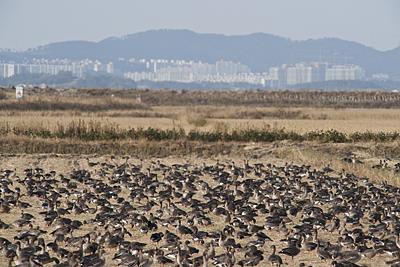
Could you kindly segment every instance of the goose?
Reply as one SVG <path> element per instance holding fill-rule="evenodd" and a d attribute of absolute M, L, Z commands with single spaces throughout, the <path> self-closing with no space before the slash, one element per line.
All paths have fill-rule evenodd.
<path fill-rule="evenodd" d="M 16 258 L 13 262 L 17 265 L 22 264 L 27 262 L 29 263 L 31 262 L 35 252 L 35 248 L 31 246 L 26 247 L 22 248 L 21 242 L 19 241 L 16 242 L 16 247 L 15 254 Z M 36 266 L 39 265 L 35 262 L 32 264 L 36 264 Z"/>
<path fill-rule="evenodd" d="M 205 244 L 205 248 L 203 252 L 203 256 L 205 259 L 207 263 L 208 259 L 212 259 L 214 258 L 216 254 L 215 255 L 215 251 L 214 247 L 213 242 L 210 242 Z"/>
<path fill-rule="evenodd" d="M 249 258 L 241 260 L 238 263 L 239 266 L 256 266 L 265 258 L 261 255 L 256 255 L 256 256 Z M 232 264 L 231 266 L 233 266 Z"/>
<path fill-rule="evenodd" d="M 234 238 L 228 238 L 223 234 L 222 230 L 219 234 L 219 238 L 218 243 L 220 247 L 224 248 L 228 251 L 235 248 L 240 248 L 240 244 L 237 244 Z"/>
<path fill-rule="evenodd" d="M 43 265 L 38 262 L 34 259 L 33 258 L 32 254 L 27 261 L 22 262 L 17 264 L 18 260 L 15 265 L 17 267 L 42 267 Z"/>
<path fill-rule="evenodd" d="M 227 266 L 232 267 L 234 266 L 236 262 L 236 258 L 234 255 L 234 251 L 230 252 L 229 252 L 213 257 L 212 262 L 214 267 L 215 266 Z M 238 262 L 239 266 L 241 263 L 242 262 Z"/>
<path fill-rule="evenodd" d="M 342 158 L 343 161 L 350 164 L 363 164 L 363 161 L 362 161 L 358 159 L 353 156 L 351 157 L 346 157 Z"/>
<path fill-rule="evenodd" d="M 42 254 L 41 254 L 33 256 L 33 260 L 41 265 L 44 265 L 49 264 L 54 262 L 55 264 L 59 264 L 60 262 L 58 258 L 54 257 L 50 257 L 49 253 L 45 252 Z"/>
<path fill-rule="evenodd" d="M 268 260 L 272 266 L 276 266 L 280 267 L 283 263 L 283 262 L 280 256 L 276 254 L 274 253 L 276 253 L 276 249 L 275 245 L 272 245 L 271 247 L 273 251 L 271 255 L 268 258 Z"/>
<path fill-rule="evenodd" d="M 382 160 L 382 158 L 379 162 L 379 164 L 373 165 L 372 168 L 375 169 L 384 169 L 388 167 L 388 164 L 386 159 Z"/>
<path fill-rule="evenodd" d="M 153 242 L 157 243 L 161 241 L 164 236 L 165 235 L 161 232 L 157 233 L 153 233 L 150 237 L 150 240 Z"/>
<path fill-rule="evenodd" d="M 308 251 L 311 251 L 317 248 L 317 243 L 312 241 L 308 241 L 307 242 L 305 233 L 303 233 L 302 236 L 302 248 L 303 248 Z M 318 240 L 317 234 L 317 230 L 315 230 L 314 241 Z"/>
<path fill-rule="evenodd" d="M 100 250 L 98 254 L 92 254 L 82 257 L 81 262 L 81 266 L 86 267 L 101 267 L 105 266 L 106 261 L 105 260 L 104 256 L 103 256 L 105 252 L 104 250 Z"/>
<path fill-rule="evenodd" d="M 362 267 L 365 265 L 359 265 L 352 262 L 345 262 L 347 261 L 342 262 L 332 261 L 331 265 L 335 267 Z"/>
<path fill-rule="evenodd" d="M 245 249 L 245 255 L 244 253 L 245 258 L 250 257 L 254 257 L 260 255 L 264 254 L 263 253 L 262 251 L 258 250 L 258 248 L 254 245 L 249 245 L 243 249 Z"/>
<path fill-rule="evenodd" d="M 133 264 L 139 264 L 139 259 L 136 255 L 132 255 L 129 251 L 118 251 L 120 252 L 116 253 L 112 259 L 113 261 L 117 261 L 118 263 L 118 265 L 129 266 L 131 265 L 136 266 Z"/>
<path fill-rule="evenodd" d="M 182 236 L 183 235 L 192 235 L 193 233 L 193 231 L 188 227 L 181 224 L 181 220 L 179 220 L 178 223 L 177 229 L 178 233 Z"/>
<path fill-rule="evenodd" d="M 388 261 L 385 262 L 386 264 L 392 266 L 396 266 L 400 264 L 400 258 L 398 258 Z"/>
<path fill-rule="evenodd" d="M 354 239 L 347 233 L 343 234 L 341 237 L 340 236 L 338 240 L 341 245 L 345 247 L 351 246 L 354 245 Z"/>
<path fill-rule="evenodd" d="M 361 246 L 358 246 L 358 251 L 362 256 L 367 258 L 370 259 L 374 258 L 380 251 L 380 250 L 373 248 L 371 248 L 366 245 L 366 241 L 363 242 L 365 243 Z"/>
<path fill-rule="evenodd" d="M 7 204 L 4 200 L 0 199 L 0 213 L 9 213 L 11 209 L 11 208 L 8 203 Z"/>
<path fill-rule="evenodd" d="M 180 237 L 179 237 L 175 234 L 167 230 L 166 230 L 164 234 L 166 242 L 168 243 L 166 244 L 173 244 L 177 243 L 178 240 L 180 240 Z"/>
<path fill-rule="evenodd" d="M 200 231 L 198 227 L 197 226 L 193 226 L 192 229 L 193 232 L 192 237 L 195 242 L 200 241 L 200 242 L 203 241 L 204 243 L 204 239 L 208 238 L 209 234 L 208 232 L 204 231 Z"/>
<path fill-rule="evenodd" d="M 330 228 L 327 230 L 332 233 L 340 229 L 341 225 L 340 219 L 335 216 L 332 219 L 332 224 Z"/>
<path fill-rule="evenodd" d="M 319 259 L 320 258 L 322 260 L 327 261 L 325 260 L 332 259 L 332 257 L 330 253 L 328 252 L 327 248 L 325 248 L 321 247 L 320 242 L 321 241 L 317 240 L 317 248 L 316 253 Z"/>
<path fill-rule="evenodd" d="M 400 232 L 398 232 L 395 238 L 396 247 L 397 246 L 400 250 Z"/>
<path fill-rule="evenodd" d="M 59 247 L 57 242 L 58 242 L 56 238 L 53 242 L 51 242 L 47 243 L 46 247 L 52 251 L 55 252 L 57 251 Z"/>
<path fill-rule="evenodd" d="M 361 260 L 361 254 L 357 251 L 343 251 L 339 253 L 338 257 L 335 258 L 336 261 L 341 262 L 350 262 L 355 263 Z"/>
<path fill-rule="evenodd" d="M 262 231 L 258 231 L 255 235 L 257 238 L 257 239 L 265 241 L 274 241 L 271 238 Z"/>
<path fill-rule="evenodd" d="M 400 163 L 396 163 L 394 166 L 394 171 L 395 173 L 399 173 L 400 171 Z"/>
<path fill-rule="evenodd" d="M 168 258 L 163 255 L 156 255 L 155 253 L 154 258 L 154 262 L 163 265 L 161 266 L 166 265 L 174 263 L 174 261 Z"/>
<path fill-rule="evenodd" d="M 299 250 L 298 245 L 297 243 L 295 244 L 288 246 L 290 247 L 284 248 L 278 253 L 283 254 L 284 254 L 291 257 L 292 261 L 295 256 L 297 256 L 300 252 L 300 248 Z"/>

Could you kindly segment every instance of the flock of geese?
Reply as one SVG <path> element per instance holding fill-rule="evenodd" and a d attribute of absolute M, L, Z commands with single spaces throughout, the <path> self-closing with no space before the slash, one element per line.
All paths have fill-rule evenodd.
<path fill-rule="evenodd" d="M 400 189 L 386 183 L 374 184 L 367 179 L 343 172 L 336 172 L 329 168 L 317 170 L 309 166 L 290 164 L 279 166 L 267 163 L 231 162 L 165 164 L 159 161 L 147 162 L 134 160 L 127 157 L 122 160 L 95 161 L 87 159 L 87 164 L 71 167 L 70 173 L 60 173 L 35 166 L 20 172 L 16 170 L 1 170 L 0 179 L 0 266 L 83 266 L 87 267 L 114 266 L 321 266 L 400 266 Z"/>
<path fill-rule="evenodd" d="M 372 169 L 378 169 L 389 170 L 393 170 L 394 173 L 400 173 L 400 162 L 394 163 L 389 163 L 393 161 L 393 160 L 389 158 L 379 159 L 379 163 L 372 165 Z M 356 155 L 352 153 L 350 153 L 350 154 L 342 158 L 342 162 L 343 161 L 349 164 L 364 164 L 364 162 L 356 157 Z"/>

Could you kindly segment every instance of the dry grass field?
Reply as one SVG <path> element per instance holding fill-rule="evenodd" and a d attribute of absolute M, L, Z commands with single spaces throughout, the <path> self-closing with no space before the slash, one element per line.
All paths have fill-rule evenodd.
<path fill-rule="evenodd" d="M 235 249 L 235 267 L 254 256 L 245 256 L 250 245 L 257 241 L 255 232 L 263 232 L 272 239 L 256 246 L 264 256 L 257 266 L 269 266 L 268 258 L 272 252 L 271 245 L 276 245 L 278 252 L 287 246 L 283 239 L 298 238 L 296 225 L 315 218 L 321 209 L 325 215 L 327 227 L 316 226 L 322 249 L 328 247 L 327 241 L 342 246 L 343 252 L 370 249 L 378 253 L 371 258 L 354 259 L 340 266 L 392 266 L 387 261 L 397 259 L 400 247 L 391 252 L 389 246 L 400 242 L 396 237 L 399 212 L 394 208 L 399 204 L 400 165 L 400 97 L 396 94 L 380 92 L 296 92 L 222 91 L 76 90 L 30 90 L 23 101 L 13 100 L 13 90 L 0 88 L 0 221 L 10 227 L 0 227 L 0 266 L 8 266 L 9 260 L 1 236 L 15 244 L 17 235 L 36 228 L 47 229 L 42 235 L 46 244 L 53 241 L 56 236 L 49 233 L 62 227 L 63 217 L 82 222 L 81 226 L 65 235 L 69 239 L 59 242 L 60 247 L 79 253 L 79 246 L 72 241 L 88 234 L 98 236 L 112 230 L 119 237 L 122 224 L 131 235 L 122 234 L 125 241 L 146 243 L 144 251 L 129 251 L 149 266 L 170 266 L 175 264 L 162 264 L 162 253 L 176 263 L 188 248 L 185 243 L 200 250 L 191 256 L 201 261 L 208 242 L 212 243 L 219 258 L 209 259 L 208 265 L 200 264 L 193 266 L 214 266 L 216 259 L 232 260 L 232 251 L 224 248 L 218 240 L 221 230 L 243 247 Z M 188 216 L 176 215 L 176 209 L 195 216 L 197 201 L 206 203 L 213 198 L 201 191 L 202 181 L 208 183 L 213 192 L 219 192 L 222 185 L 222 194 L 214 197 L 218 207 L 227 210 L 229 196 L 222 196 L 225 191 L 242 201 L 258 214 L 254 221 L 246 221 L 247 210 L 230 210 L 232 216 L 229 220 L 218 214 L 218 209 L 207 209 L 204 214 L 212 223 L 204 225 L 193 222 Z M 267 226 L 267 219 L 277 207 L 287 208 L 293 193 L 304 189 L 312 191 L 298 202 L 305 205 L 297 215 L 289 215 L 274 230 Z M 280 253 L 285 266 L 331 266 L 333 260 L 346 262 L 339 254 L 327 260 L 320 260 L 317 250 L 307 251 L 302 247 L 301 253 L 293 258 Z M 117 266 L 116 254 L 122 250 L 122 244 L 113 247 L 109 239 L 96 241 L 105 249 L 105 255 L 93 254 L 93 260 L 106 260 L 105 266 Z M 111 219 L 106 221 L 116 226 L 107 226 L 99 221 L 98 214 L 110 212 L 109 208 L 121 210 L 125 199 L 132 205 L 128 218 Z M 176 233 L 182 243 L 166 249 L 166 239 L 157 244 L 149 239 L 152 233 L 168 231 Z M 178 233 L 179 221 L 186 226 L 210 233 L 203 243 L 195 241 L 193 235 Z M 347 212 L 337 211 L 341 224 L 340 229 L 328 232 L 335 219 L 331 215 L 335 203 L 344 200 L 349 201 Z M 56 209 L 58 216 L 52 224 L 45 223 L 43 213 L 56 194 L 61 194 Z M 359 227 L 368 237 L 363 244 L 341 245 L 341 239 L 348 232 L 355 239 Z M 144 221 L 133 222 L 139 214 L 147 217 L 158 216 L 158 229 L 143 233 Z M 156 200 L 168 184 L 176 191 L 162 215 L 163 209 Z M 87 170 L 91 176 L 87 182 L 75 181 L 72 174 L 78 170 Z M 264 179 L 263 193 L 252 191 L 245 184 Z M 245 169 L 245 160 L 253 167 L 246 175 L 237 177 L 234 166 Z M 27 191 L 41 189 L 51 179 L 46 196 L 32 195 Z M 30 180 L 23 170 L 40 168 L 44 171 Z M 327 188 L 331 199 L 326 202 L 319 195 L 332 179 L 332 188 Z M 62 261 L 72 260 L 73 256 L 60 257 L 60 251 L 48 253 Z M 366 214 L 358 223 L 351 221 L 359 209 Z M 27 223 L 19 224 L 24 212 L 35 216 Z M 250 233 L 247 225 L 262 226 L 262 230 Z M 104 188 L 118 191 L 118 197 L 108 196 Z M 207 165 L 224 168 L 214 173 L 208 171 Z M 74 204 L 83 202 L 87 205 L 81 213 Z M 228 186 L 218 180 L 228 172 Z M 353 195 L 346 194 L 347 186 L 357 188 Z M 166 176 L 179 175 L 177 180 L 165 181 Z M 13 202 L 14 198 L 18 189 L 22 190 L 20 198 Z M 149 188 L 139 188 L 140 193 L 133 193 L 140 184 Z M 256 168 L 256 163 L 263 163 L 262 172 Z M 235 221 L 234 217 L 245 221 L 245 226 Z M 311 232 L 308 242 L 316 238 Z M 296 166 L 288 172 L 285 166 Z M 191 195 L 192 185 L 198 190 Z M 258 204 L 267 204 L 264 211 Z M 96 197 L 85 196 L 91 191 Z M 30 207 L 23 207 L 22 203 L 29 203 Z M 249 191 L 247 195 L 236 191 Z M 154 186 L 145 183 L 150 179 Z M 191 206 L 184 201 L 194 201 Z M 81 255 L 91 256 L 88 251 Z M 296 174 L 297 166 L 302 170 Z M 121 173 L 118 166 L 125 170 Z M 359 265 L 350 265 L 352 261 Z"/>
<path fill-rule="evenodd" d="M 145 110 L 119 110 L 92 112 L 70 111 L 0 111 L 0 122 L 15 125 L 35 126 L 39 125 L 52 128 L 60 124 L 65 125 L 78 120 L 93 121 L 113 123 L 123 128 L 142 128 L 155 127 L 163 129 L 182 128 L 188 131 L 195 129 L 210 131 L 217 129 L 236 129 L 272 127 L 302 133 L 312 131 L 333 129 L 347 133 L 372 131 L 377 132 L 382 131 L 387 132 L 398 131 L 400 127 L 400 109 L 344 109 L 322 108 L 277 108 L 273 107 L 261 108 L 255 108 L 240 106 L 205 106 L 185 107 L 155 106 Z"/>
<path fill-rule="evenodd" d="M 32 89 L 27 91 L 26 98 L 21 101 L 14 100 L 13 90 L 0 90 L 4 98 L 0 97 L 0 122 L 15 125 L 35 126 L 40 125 L 51 128 L 59 124 L 65 125 L 77 120 L 96 121 L 114 123 L 124 128 L 155 127 L 163 129 L 182 128 L 186 130 L 199 129 L 208 131 L 218 129 L 264 128 L 266 127 L 283 128 L 301 133 L 318 130 L 324 130 L 335 129 L 344 133 L 360 132 L 397 131 L 400 126 L 400 99 L 398 93 L 357 92 L 340 93 L 302 92 L 284 92 L 240 91 L 236 92 L 218 91 L 187 91 L 109 90 L 44 90 Z"/>

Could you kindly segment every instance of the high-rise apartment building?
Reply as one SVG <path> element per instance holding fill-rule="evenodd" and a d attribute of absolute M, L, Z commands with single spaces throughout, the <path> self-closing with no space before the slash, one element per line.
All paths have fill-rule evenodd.
<path fill-rule="evenodd" d="M 302 64 L 287 65 L 283 67 L 285 73 L 284 77 L 286 78 L 284 82 L 285 84 L 290 85 L 300 84 L 313 82 L 318 80 L 318 77 L 316 68 L 312 66 L 306 64 L 300 63 Z"/>
<path fill-rule="evenodd" d="M 223 60 L 216 62 L 216 70 L 217 74 L 222 75 L 235 75 L 241 73 L 248 73 L 250 72 L 250 68 L 247 66 L 240 63 L 236 63 L 231 61 L 221 61 Z"/>
<path fill-rule="evenodd" d="M 14 64 L 0 64 L 0 77 L 3 78 L 7 78 L 11 77 L 15 75 L 15 68 Z"/>
<path fill-rule="evenodd" d="M 321 81 L 342 80 L 360 80 L 364 78 L 365 74 L 364 70 L 360 66 L 354 65 L 333 65 L 328 63 L 318 62 L 313 62 L 311 63 L 285 64 L 280 67 L 274 67 L 269 69 L 269 82 L 271 86 L 283 87 L 287 85 L 290 86 L 298 84 L 308 83 Z"/>
<path fill-rule="evenodd" d="M 360 80 L 364 78 L 365 73 L 363 69 L 359 66 L 355 65 L 332 65 L 326 69 L 326 78 L 324 78 L 328 81 L 337 80 Z"/>
<path fill-rule="evenodd" d="M 109 62 L 106 67 L 106 72 L 109 74 L 114 74 L 114 66 L 112 62 Z"/>

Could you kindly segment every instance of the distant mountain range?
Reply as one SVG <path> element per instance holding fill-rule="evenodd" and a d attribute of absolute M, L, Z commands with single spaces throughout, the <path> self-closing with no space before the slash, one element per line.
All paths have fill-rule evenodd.
<path fill-rule="evenodd" d="M 379 51 L 359 43 L 333 38 L 315 39 L 303 41 L 295 41 L 270 34 L 260 33 L 245 35 L 202 34 L 186 30 L 154 30 L 133 34 L 118 38 L 114 37 L 105 39 L 99 42 L 77 41 L 69 41 L 50 44 L 18 53 L 14 52 L 0 52 L 0 60 L 16 60 L 24 58 L 63 58 L 78 59 L 89 58 L 103 60 L 115 60 L 119 58 L 152 58 L 198 60 L 213 63 L 221 59 L 237 61 L 249 65 L 253 71 L 266 71 L 269 67 L 289 63 L 317 61 L 326 61 L 334 63 L 342 63 L 346 62 L 362 66 L 368 74 L 379 73 L 386 73 L 392 76 L 400 77 L 400 47 L 389 51 Z"/>

